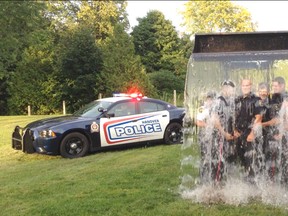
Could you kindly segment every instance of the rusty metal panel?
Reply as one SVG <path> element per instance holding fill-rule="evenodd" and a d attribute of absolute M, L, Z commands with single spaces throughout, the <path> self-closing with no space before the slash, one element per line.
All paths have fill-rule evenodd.
<path fill-rule="evenodd" d="M 255 32 L 251 33 L 229 33 L 207 34 L 195 34 L 195 44 L 194 48 L 193 53 L 205 53 L 238 52 L 254 52 L 282 50 L 288 50 L 288 32 Z"/>

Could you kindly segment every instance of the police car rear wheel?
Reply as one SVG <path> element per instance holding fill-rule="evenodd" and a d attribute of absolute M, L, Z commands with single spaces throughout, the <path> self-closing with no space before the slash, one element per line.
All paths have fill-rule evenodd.
<path fill-rule="evenodd" d="M 182 128 L 181 124 L 175 122 L 168 125 L 168 126 L 165 131 L 164 138 L 165 145 L 166 144 L 178 144 L 182 142 Z"/>
<path fill-rule="evenodd" d="M 82 134 L 77 132 L 73 132 L 65 136 L 60 145 L 60 153 L 63 157 L 68 158 L 76 158 L 84 156 L 88 151 L 89 147 L 89 143 L 88 140 L 85 135 Z"/>

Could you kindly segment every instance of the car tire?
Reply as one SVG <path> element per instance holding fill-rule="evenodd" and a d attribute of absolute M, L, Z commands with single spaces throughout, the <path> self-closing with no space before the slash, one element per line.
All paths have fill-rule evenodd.
<path fill-rule="evenodd" d="M 164 140 L 165 144 L 178 144 L 182 143 L 182 125 L 176 122 L 172 122 L 174 123 L 169 124 L 166 129 L 164 135 Z"/>
<path fill-rule="evenodd" d="M 82 157 L 86 155 L 89 149 L 89 144 L 88 140 L 84 134 L 78 132 L 74 132 L 65 136 L 60 145 L 60 153 L 62 157 L 69 158 L 77 158 Z"/>

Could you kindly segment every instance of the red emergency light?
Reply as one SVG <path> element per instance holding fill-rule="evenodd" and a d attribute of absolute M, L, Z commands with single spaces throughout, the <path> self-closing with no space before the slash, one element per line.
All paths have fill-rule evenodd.
<path fill-rule="evenodd" d="M 138 98 L 142 98 L 143 97 L 142 93 L 129 93 L 131 94 L 123 93 L 115 93 L 114 92 L 113 97 L 125 97 Z"/>

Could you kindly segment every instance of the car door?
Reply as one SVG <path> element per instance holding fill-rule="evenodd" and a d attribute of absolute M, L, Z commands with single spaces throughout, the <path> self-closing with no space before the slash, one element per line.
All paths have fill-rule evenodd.
<path fill-rule="evenodd" d="M 142 137 L 142 141 L 156 140 L 163 139 L 165 131 L 166 128 L 170 121 L 170 117 L 169 113 L 166 109 L 166 105 L 161 103 L 158 103 L 154 101 L 145 101 L 143 100 L 138 103 L 139 108 L 139 112 L 142 117 L 141 121 L 138 123 L 142 126 L 141 127 L 145 128 L 145 132 Z"/>
<path fill-rule="evenodd" d="M 136 113 L 136 101 L 130 100 L 128 101 L 120 102 L 116 104 L 111 109 L 107 111 L 108 117 L 104 117 L 100 119 L 100 127 L 102 132 L 100 136 L 101 136 L 101 146 L 103 147 L 108 146 L 125 144 L 137 142 L 140 142 L 142 137 L 141 131 L 139 129 L 140 127 L 139 114 Z"/>

